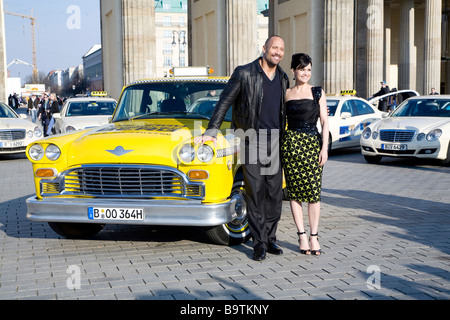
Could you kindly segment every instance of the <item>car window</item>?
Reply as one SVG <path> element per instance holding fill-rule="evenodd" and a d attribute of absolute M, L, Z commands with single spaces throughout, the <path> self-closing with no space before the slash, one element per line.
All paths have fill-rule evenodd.
<path fill-rule="evenodd" d="M 337 107 L 339 103 L 339 100 L 337 100 L 327 99 L 327 106 L 329 110 L 329 116 L 334 116 L 336 112 Z"/>
<path fill-rule="evenodd" d="M 450 117 L 450 110 L 448 107 L 450 103 L 450 99 L 417 99 L 413 100 L 408 100 L 404 102 L 393 112 L 392 117 Z"/>
<path fill-rule="evenodd" d="M 358 116 L 359 115 L 373 114 L 375 113 L 371 107 L 366 103 L 360 100 L 352 100 L 352 102 L 356 110 Z"/>
<path fill-rule="evenodd" d="M 68 117 L 79 116 L 91 116 L 112 115 L 116 105 L 116 103 L 112 101 L 75 101 L 73 102 L 69 102 L 65 115 Z"/>
<path fill-rule="evenodd" d="M 219 96 L 226 84 L 225 82 L 219 81 L 179 81 L 151 82 L 152 81 L 135 84 L 128 87 L 123 91 L 117 110 L 114 116 L 113 122 L 127 120 L 133 118 L 142 118 L 167 116 L 168 113 L 178 117 L 190 117 L 188 118 L 203 116 L 202 118 L 209 117 L 211 112 L 211 106 L 215 105 L 215 101 Z M 224 120 L 231 121 L 230 116 Z M 197 107 L 191 108 L 197 102 Z"/>
<path fill-rule="evenodd" d="M 352 105 L 351 100 L 348 100 L 344 102 L 342 107 L 341 110 L 341 114 L 345 112 L 347 112 L 351 113 L 352 116 L 355 116 L 356 114 L 355 110 L 354 112 L 353 103 Z"/>
<path fill-rule="evenodd" d="M 0 103 L 0 118 L 17 118 L 16 114 L 9 109 L 9 107 L 2 103 Z"/>

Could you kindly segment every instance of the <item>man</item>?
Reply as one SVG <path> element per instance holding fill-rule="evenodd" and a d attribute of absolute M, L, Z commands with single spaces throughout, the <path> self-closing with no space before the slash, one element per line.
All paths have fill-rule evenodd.
<path fill-rule="evenodd" d="M 39 98 L 38 100 L 35 94 L 32 94 L 32 97 L 28 100 L 27 105 L 28 103 L 28 112 L 29 114 L 32 118 L 32 122 L 35 123 L 36 123 L 37 113 L 39 102 Z"/>
<path fill-rule="evenodd" d="M 434 87 L 430 89 L 432 90 L 431 91 L 430 95 L 439 95 L 438 91 L 437 93 Z"/>
<path fill-rule="evenodd" d="M 278 255 L 283 253 L 282 249 L 276 243 L 276 229 L 281 215 L 282 199 L 282 175 L 279 152 L 279 141 L 280 135 L 284 130 L 286 123 L 284 101 L 286 91 L 289 85 L 289 79 L 279 65 L 284 55 L 284 40 L 278 36 L 271 36 L 265 43 L 262 56 L 251 63 L 236 68 L 221 95 L 204 135 L 194 139 L 195 143 L 203 143 L 207 141 L 214 141 L 218 131 L 230 106 L 233 106 L 232 129 L 240 129 L 246 133 L 255 132 L 257 137 L 250 135 L 249 139 L 244 142 L 244 158 L 243 167 L 245 187 L 248 197 L 248 213 L 249 225 L 253 240 L 254 251 L 253 259 L 257 261 L 265 260 L 267 252 Z M 254 151 L 259 155 L 258 159 L 254 159 Z M 266 150 L 266 155 L 260 150 Z M 273 166 L 270 171 L 267 166 Z"/>
<path fill-rule="evenodd" d="M 372 96 L 374 97 L 381 96 L 390 92 L 390 90 L 386 83 L 386 81 L 382 81 L 381 84 L 382 87 L 381 87 L 380 91 L 379 91 Z M 388 98 L 384 98 L 380 100 L 379 103 L 378 109 L 383 112 L 387 112 L 388 110 Z"/>

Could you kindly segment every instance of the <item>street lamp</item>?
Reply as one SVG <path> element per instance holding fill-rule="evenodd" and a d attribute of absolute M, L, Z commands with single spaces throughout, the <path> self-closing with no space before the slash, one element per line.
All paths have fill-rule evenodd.
<path fill-rule="evenodd" d="M 173 39 L 172 46 L 175 47 L 176 45 L 176 34 L 178 34 L 178 38 L 179 54 L 179 66 L 181 66 L 181 57 L 182 47 L 181 47 L 183 44 L 183 49 L 187 43 L 186 42 L 186 31 L 172 31 L 173 35 Z M 181 42 L 181 39 L 183 39 L 183 42 Z M 183 51 L 184 53 L 184 50 Z"/>

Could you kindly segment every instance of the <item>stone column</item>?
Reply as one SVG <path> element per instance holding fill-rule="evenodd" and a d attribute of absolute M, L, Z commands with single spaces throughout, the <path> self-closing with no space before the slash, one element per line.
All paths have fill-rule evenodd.
<path fill-rule="evenodd" d="M 123 50 L 124 84 L 154 76 L 156 69 L 155 55 L 156 49 L 154 0 L 122 0 L 122 26 Z"/>
<path fill-rule="evenodd" d="M 228 36 L 227 73 L 231 74 L 238 65 L 246 64 L 257 58 L 255 55 L 256 45 L 256 36 L 257 32 L 256 27 L 256 14 L 257 8 L 256 1 L 252 0 L 226 0 L 227 19 L 226 24 L 228 28 Z"/>
<path fill-rule="evenodd" d="M 324 43 L 325 43 L 324 54 L 324 88 L 327 94 L 337 94 L 342 90 L 353 89 L 353 71 L 354 55 L 353 50 L 354 46 L 353 42 L 354 26 L 354 0 L 325 0 Z"/>
<path fill-rule="evenodd" d="M 424 80 L 423 94 L 428 94 L 431 88 L 435 87 L 437 92 L 440 92 L 441 68 L 441 30 L 442 0 L 426 0 L 425 23 L 425 57 Z"/>
<path fill-rule="evenodd" d="M 384 0 L 368 0 L 367 12 L 368 16 L 367 25 L 367 73 L 366 77 L 367 87 L 367 96 L 370 96 L 378 91 L 380 87 L 380 81 L 387 80 L 383 78 L 383 47 L 384 11 Z"/>
<path fill-rule="evenodd" d="M 399 53 L 399 89 L 416 89 L 416 49 L 414 45 L 414 16 L 415 12 L 414 7 L 414 0 L 402 0 L 400 6 L 400 24 Z"/>
<path fill-rule="evenodd" d="M 7 77 L 6 56 L 5 32 L 4 11 L 3 0 L 0 0 L 0 101 L 7 103 L 7 94 L 6 90 L 7 84 Z"/>

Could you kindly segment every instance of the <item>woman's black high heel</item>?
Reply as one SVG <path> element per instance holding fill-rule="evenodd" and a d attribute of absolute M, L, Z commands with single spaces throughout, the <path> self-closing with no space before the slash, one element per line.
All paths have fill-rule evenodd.
<path fill-rule="evenodd" d="M 310 250 L 310 253 L 313 255 L 318 256 L 322 254 L 324 254 L 324 252 L 320 249 L 318 250 Z M 310 237 L 314 237 L 314 236 L 318 237 L 318 233 L 314 234 L 310 234 Z"/>
<path fill-rule="evenodd" d="M 300 253 L 302 254 L 309 255 L 311 254 L 311 250 L 310 249 L 304 250 L 300 248 Z M 306 232 L 306 231 L 302 232 L 297 232 L 297 234 L 299 237 L 299 248 L 301 245 L 301 240 L 300 236 L 307 233 Z"/>

